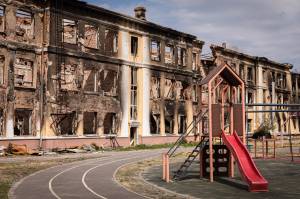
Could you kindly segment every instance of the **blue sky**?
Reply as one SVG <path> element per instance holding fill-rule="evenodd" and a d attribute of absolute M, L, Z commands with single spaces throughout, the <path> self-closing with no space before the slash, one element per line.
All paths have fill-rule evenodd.
<path fill-rule="evenodd" d="M 225 41 L 229 47 L 256 56 L 264 56 L 276 61 L 284 63 L 288 62 L 294 65 L 294 70 L 300 71 L 300 0 L 118 0 L 87 0 L 88 3 L 133 16 L 133 8 L 139 5 L 145 6 L 147 10 L 146 18 L 150 21 L 165 26 L 195 35 L 201 40 L 206 42 L 204 51 L 208 53 L 210 43 L 221 45 Z"/>

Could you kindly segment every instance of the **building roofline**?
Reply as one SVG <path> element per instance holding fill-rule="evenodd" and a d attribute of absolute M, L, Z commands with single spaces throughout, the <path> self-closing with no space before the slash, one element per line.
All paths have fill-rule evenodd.
<path fill-rule="evenodd" d="M 183 32 L 167 27 L 145 20 L 140 19 L 121 13 L 115 11 L 109 10 L 105 8 L 90 4 L 84 1 L 79 0 L 75 0 L 71 2 L 72 4 L 76 2 L 83 5 L 88 9 L 89 9 L 107 14 L 107 15 L 111 15 L 112 17 L 116 17 L 129 21 L 142 25 L 148 26 L 153 28 L 159 30 L 171 33 L 172 34 L 190 39 L 199 44 L 204 45 L 205 42 L 201 40 L 197 39 L 197 36 Z M 68 3 L 66 2 L 70 3 L 68 1 L 65 2 Z"/>
<path fill-rule="evenodd" d="M 210 45 L 211 50 L 218 50 L 233 54 L 244 57 L 250 59 L 254 61 L 270 63 L 270 64 L 279 66 L 280 67 L 291 69 L 293 68 L 293 65 L 288 63 L 280 63 L 269 59 L 265 57 L 254 56 L 247 54 L 231 49 L 222 47 L 222 46 L 212 44 L 211 47 Z"/>

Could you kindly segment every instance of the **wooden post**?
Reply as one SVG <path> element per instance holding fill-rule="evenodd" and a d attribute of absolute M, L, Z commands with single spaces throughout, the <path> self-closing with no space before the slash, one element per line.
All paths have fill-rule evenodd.
<path fill-rule="evenodd" d="M 169 157 L 166 153 L 166 158 L 165 156 L 166 160 L 166 181 L 168 184 L 170 180 L 169 169 Z"/>
<path fill-rule="evenodd" d="M 265 136 L 263 136 L 262 141 L 262 147 L 263 159 L 265 159 Z"/>
<path fill-rule="evenodd" d="M 163 167 L 162 171 L 163 169 L 162 174 L 163 175 L 162 178 L 165 182 L 166 180 L 166 155 L 167 154 L 163 153 L 162 158 L 162 167 Z"/>
<path fill-rule="evenodd" d="M 274 146 L 273 153 L 273 157 L 276 158 L 276 139 L 274 139 L 274 144 L 273 148 Z"/>
<path fill-rule="evenodd" d="M 257 158 L 257 141 L 258 140 L 254 139 L 254 157 Z"/>

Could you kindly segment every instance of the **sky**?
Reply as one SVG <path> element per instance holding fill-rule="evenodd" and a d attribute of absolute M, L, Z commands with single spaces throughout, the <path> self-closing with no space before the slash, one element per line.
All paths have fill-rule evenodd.
<path fill-rule="evenodd" d="M 300 72 L 300 0 L 84 0 L 89 3 L 128 15 L 134 16 L 133 9 L 137 6 L 144 6 L 147 10 L 146 16 L 147 20 L 164 26 L 195 35 L 201 40 L 205 41 L 204 53 L 210 53 L 209 46 L 212 44 L 220 45 L 225 41 L 228 47 L 255 56 L 262 56 L 281 63 L 290 63 L 294 65 L 293 71 Z"/>

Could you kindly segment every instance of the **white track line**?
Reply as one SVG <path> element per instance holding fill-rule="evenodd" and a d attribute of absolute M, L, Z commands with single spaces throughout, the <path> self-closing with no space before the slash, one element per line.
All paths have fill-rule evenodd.
<path fill-rule="evenodd" d="M 54 197 L 58 199 L 61 199 L 61 197 L 57 195 L 53 188 L 53 185 L 52 184 L 55 178 L 56 178 L 62 174 L 73 169 L 83 166 L 93 163 L 93 162 L 94 161 L 96 160 L 94 158 L 93 160 L 93 161 L 92 161 L 87 162 L 73 167 L 71 167 L 62 171 L 58 173 L 49 180 L 48 185 L 49 190 Z M 110 157 L 112 156 L 98 160 L 100 161 L 104 161 L 115 157 Z"/>
<path fill-rule="evenodd" d="M 132 157 L 130 158 L 126 158 L 113 161 L 98 165 L 87 170 L 82 177 L 82 182 L 85 188 L 95 195 L 96 196 L 103 199 L 107 199 L 107 198 L 97 193 L 93 190 L 86 184 L 85 179 L 88 173 L 93 170 L 99 167 L 107 165 L 113 163 L 125 160 L 135 159 L 136 158 L 141 158 L 139 157 Z M 144 156 L 147 157 L 151 154 L 146 155 L 148 156 Z"/>

